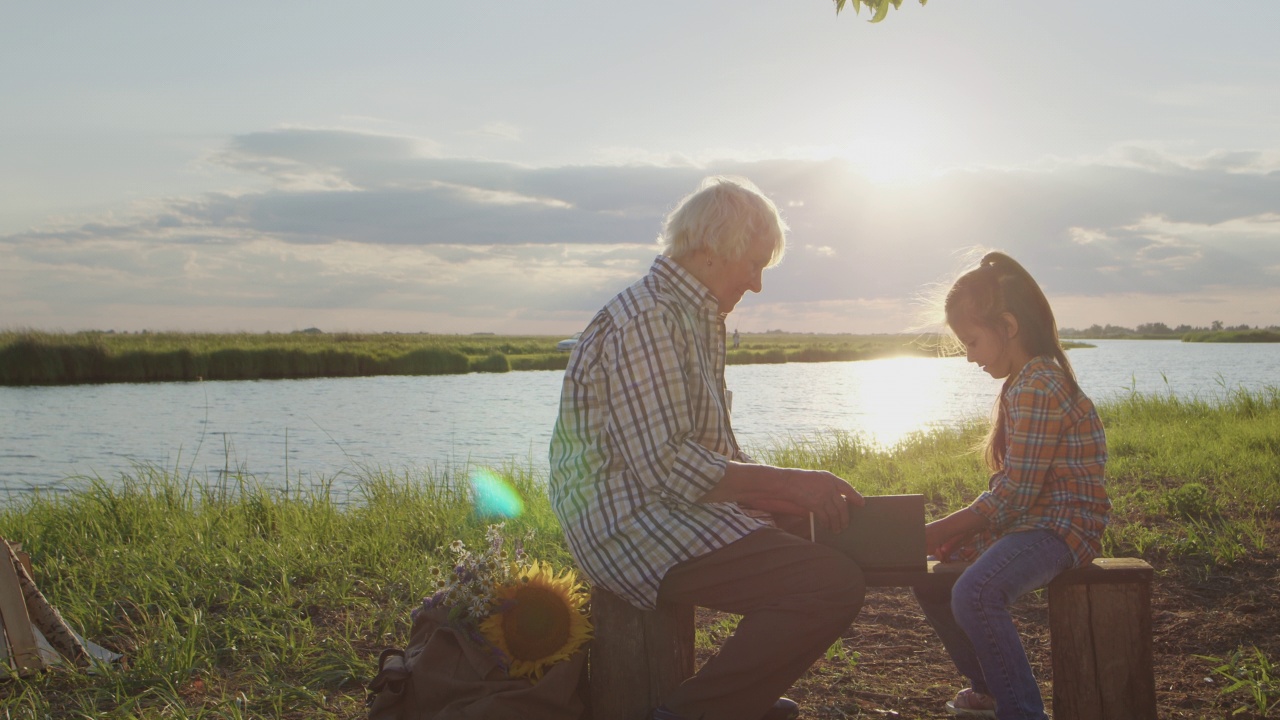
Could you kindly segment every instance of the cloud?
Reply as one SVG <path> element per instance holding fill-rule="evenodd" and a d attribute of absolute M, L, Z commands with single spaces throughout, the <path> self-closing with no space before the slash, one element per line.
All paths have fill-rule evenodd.
<path fill-rule="evenodd" d="M 522 140 L 522 133 L 519 127 L 509 123 L 501 122 L 489 122 L 478 128 L 473 134 L 479 137 L 490 138 L 511 141 L 518 141 Z"/>
<path fill-rule="evenodd" d="M 946 280 L 962 269 L 955 251 L 974 245 L 1004 249 L 1026 264 L 1052 297 L 1222 297 L 1221 287 L 1262 295 L 1280 288 L 1280 169 L 1270 151 L 1224 151 L 1188 158 L 1155 146 L 1129 145 L 1095 157 L 1028 168 L 972 168 L 944 173 L 913 185 L 877 186 L 846 161 L 809 159 L 611 164 L 547 167 L 440 156 L 431 140 L 330 129 L 286 128 L 234 137 L 209 161 L 256 179 L 262 189 L 178 198 L 153 198 L 107 215 L 0 237 L 0 251 L 14 259 L 0 268 L 0 327 L 85 316 L 86 306 L 239 308 L 243 319 L 285 317 L 283 307 L 349 318 L 388 317 L 410 329 L 452 317 L 460 327 L 489 317 L 500 332 L 550 324 L 565 330 L 577 327 L 610 296 L 643 273 L 657 250 L 654 242 L 666 213 L 708 173 L 748 176 L 778 203 L 792 229 L 793 253 L 765 275 L 765 293 L 746 299 L 734 318 L 777 328 L 892 331 L 910 326 L 909 302 L 925 284 Z"/>

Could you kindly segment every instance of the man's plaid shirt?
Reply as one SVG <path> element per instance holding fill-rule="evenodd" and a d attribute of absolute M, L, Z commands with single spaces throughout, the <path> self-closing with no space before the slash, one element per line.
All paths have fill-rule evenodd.
<path fill-rule="evenodd" d="M 564 378 L 559 414 L 550 445 L 550 498 L 572 552 L 584 572 L 593 581 L 642 608 L 654 608 L 661 579 L 673 565 L 723 547 L 764 526 L 731 503 L 701 504 L 696 500 L 719 483 L 730 460 L 750 461 L 739 449 L 731 429 L 724 384 L 725 326 L 718 304 L 707 288 L 670 258 L 658 256 L 647 276 L 612 299 L 586 327 L 571 357 Z"/>

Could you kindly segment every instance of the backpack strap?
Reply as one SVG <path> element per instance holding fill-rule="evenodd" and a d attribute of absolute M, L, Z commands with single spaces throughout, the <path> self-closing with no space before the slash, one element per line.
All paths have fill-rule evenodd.
<path fill-rule="evenodd" d="M 369 684 L 366 705 L 373 706 L 377 696 L 385 691 L 397 696 L 402 692 L 405 680 L 411 676 L 411 670 L 406 660 L 404 651 L 394 648 L 387 648 L 382 651 L 378 660 L 378 671 Z"/>

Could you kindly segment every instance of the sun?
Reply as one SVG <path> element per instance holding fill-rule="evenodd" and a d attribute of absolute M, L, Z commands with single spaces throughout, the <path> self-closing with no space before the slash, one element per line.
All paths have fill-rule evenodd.
<path fill-rule="evenodd" d="M 587 601 L 587 595 L 573 570 L 567 569 L 557 576 L 549 564 L 535 562 L 515 580 L 504 585 L 495 592 L 494 610 L 480 625 L 480 632 L 502 652 L 508 663 L 508 672 L 510 676 L 540 679 L 548 667 L 571 657 L 591 636 L 592 628 L 589 618 L 582 611 Z"/>
<path fill-rule="evenodd" d="M 918 180 L 928 173 L 926 152 L 918 138 L 912 138 L 904 133 L 891 131 L 873 133 L 844 148 L 841 154 L 856 172 L 875 185 L 895 185 Z"/>
<path fill-rule="evenodd" d="M 947 117 L 947 112 L 930 99 L 911 94 L 901 89 L 879 88 L 856 98 L 847 98 L 834 108 L 835 126 L 843 130 L 833 149 L 836 155 L 848 163 L 853 171 L 875 185 L 896 185 L 924 180 L 954 157 L 956 148 L 955 129 L 938 118 Z"/>

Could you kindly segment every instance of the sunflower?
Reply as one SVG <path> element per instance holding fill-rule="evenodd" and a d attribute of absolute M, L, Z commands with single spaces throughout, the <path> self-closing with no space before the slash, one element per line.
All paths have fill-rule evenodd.
<path fill-rule="evenodd" d="M 534 562 L 518 577 L 495 589 L 493 611 L 480 625 L 480 632 L 503 653 L 508 662 L 509 675 L 540 679 L 546 669 L 556 663 L 570 658 L 591 636 L 591 622 L 582 610 L 588 598 L 571 568 L 557 576 L 549 564 Z"/>

